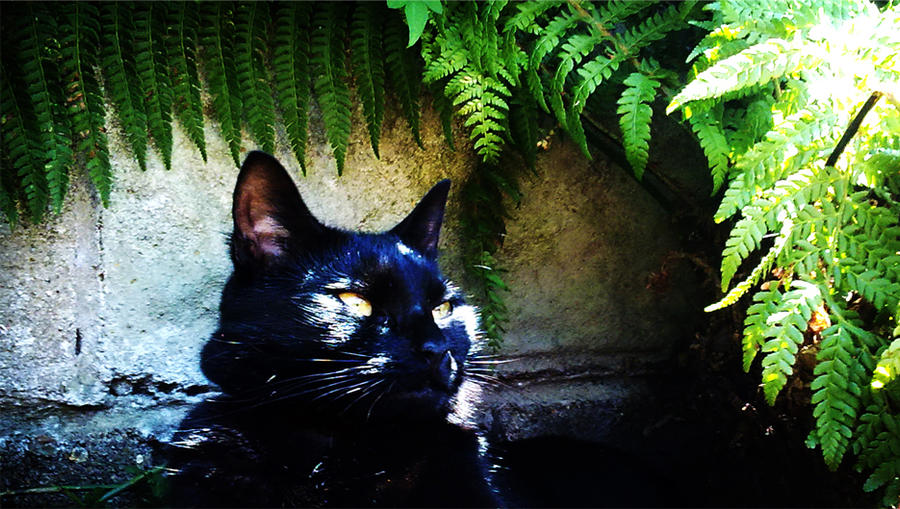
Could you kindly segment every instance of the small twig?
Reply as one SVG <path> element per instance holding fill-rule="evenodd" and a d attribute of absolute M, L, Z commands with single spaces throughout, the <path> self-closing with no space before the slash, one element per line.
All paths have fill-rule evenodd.
<path fill-rule="evenodd" d="M 825 165 L 833 167 L 849 142 L 857 132 L 864 118 L 883 94 L 878 91 L 874 91 L 850 123 L 844 134 L 837 144 L 834 150 L 826 161 Z"/>

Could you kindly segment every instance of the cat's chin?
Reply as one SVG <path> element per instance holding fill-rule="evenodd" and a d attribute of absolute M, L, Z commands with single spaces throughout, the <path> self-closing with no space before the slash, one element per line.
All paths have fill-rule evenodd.
<path fill-rule="evenodd" d="M 455 390 L 451 392 L 446 389 L 429 386 L 393 392 L 387 395 L 375 410 L 374 416 L 377 420 L 386 421 L 396 420 L 406 422 L 425 420 L 444 420 L 451 410 L 451 403 Z"/>

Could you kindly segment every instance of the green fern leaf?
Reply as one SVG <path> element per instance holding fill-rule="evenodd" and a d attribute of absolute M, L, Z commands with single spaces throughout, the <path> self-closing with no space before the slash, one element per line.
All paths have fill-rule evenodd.
<path fill-rule="evenodd" d="M 147 123 L 155 145 L 161 154 L 166 169 L 170 169 L 173 142 L 171 121 L 172 91 L 166 67 L 166 55 L 163 43 L 163 35 L 165 31 L 166 3 L 142 3 L 134 12 L 135 39 L 134 43 L 135 55 L 135 68 L 143 94 L 144 108 L 147 115 Z"/>
<path fill-rule="evenodd" d="M 518 31 L 532 33 L 539 33 L 541 29 L 537 24 L 537 20 L 543 16 L 545 16 L 547 11 L 561 6 L 566 3 L 561 0 L 551 0 L 549 1 L 527 2 L 518 2 L 514 5 L 519 12 L 509 17 L 505 24 L 504 32 L 513 32 Z"/>
<path fill-rule="evenodd" d="M 863 367 L 853 357 L 857 349 L 848 330 L 840 324 L 836 324 L 823 331 L 816 365 L 814 373 L 816 377 L 810 386 L 813 392 L 811 404 L 816 405 L 812 415 L 817 419 L 816 431 L 817 442 L 821 445 L 825 461 L 830 469 L 835 470 L 849 447 L 852 434 L 861 405 L 862 389 L 856 380 L 862 380 L 865 375 Z"/>
<path fill-rule="evenodd" d="M 509 113 L 509 131 L 514 144 L 531 170 L 536 168 L 538 133 L 537 104 L 533 97 L 524 91 L 517 90 L 511 101 L 511 107 Z"/>
<path fill-rule="evenodd" d="M 726 291 L 733 277 L 741 263 L 753 251 L 759 247 L 763 236 L 767 230 L 762 210 L 757 207 L 749 207 L 744 209 L 744 217 L 736 223 L 730 234 L 723 252 L 723 258 L 721 267 L 722 277 L 721 284 L 722 290 Z"/>
<path fill-rule="evenodd" d="M 740 176 L 732 180 L 714 217 L 715 222 L 722 222 L 752 202 L 759 188 L 769 188 L 786 176 L 798 171 L 810 161 L 816 159 L 820 150 L 826 150 L 839 135 L 835 129 L 836 117 L 833 113 L 816 110 L 801 110 L 786 119 L 766 135 L 765 139 L 756 144 L 744 154 L 735 160 L 735 170 Z M 798 151 L 795 147 L 804 147 L 803 151 Z"/>
<path fill-rule="evenodd" d="M 760 348 L 765 344 L 769 327 L 767 321 L 769 317 L 775 313 L 782 300 L 782 294 L 778 290 L 778 285 L 770 282 L 770 288 L 766 290 L 761 290 L 752 296 L 754 303 L 748 309 L 744 324 L 745 324 L 743 339 L 743 368 L 745 372 L 749 372 L 752 362 Z"/>
<path fill-rule="evenodd" d="M 443 93 L 443 88 L 438 81 L 429 85 L 429 91 L 432 98 L 432 103 L 440 118 L 445 141 L 451 150 L 455 150 L 454 138 L 452 125 L 453 105 Z"/>
<path fill-rule="evenodd" d="M 233 22 L 233 9 L 231 4 L 225 3 L 211 2 L 202 4 L 201 21 L 201 40 L 203 51 L 203 64 L 212 100 L 213 110 L 223 136 L 228 144 L 235 165 L 239 167 L 242 141 L 241 130 L 241 115 L 243 108 L 243 99 L 234 68 L 235 56 L 235 26 Z"/>
<path fill-rule="evenodd" d="M 316 11 L 314 18 L 315 29 L 312 36 L 312 61 L 317 70 L 313 85 L 321 108 L 326 132 L 335 156 L 338 174 L 342 174 L 351 126 L 350 96 L 347 81 L 344 40 L 343 38 L 345 21 L 343 17 L 343 9 L 336 4 L 329 4 Z"/>
<path fill-rule="evenodd" d="M 173 110 L 188 137 L 198 149 L 205 163 L 207 160 L 207 155 L 204 132 L 203 106 L 200 95 L 201 89 L 197 65 L 197 34 L 199 26 L 198 10 L 182 2 L 169 4 L 167 57 L 169 65 L 173 97 Z"/>
<path fill-rule="evenodd" d="M 900 376 L 900 339 L 895 339 L 885 351 L 881 353 L 877 366 L 872 377 L 871 387 L 876 390 L 882 389 Z"/>
<path fill-rule="evenodd" d="M 419 88 L 422 81 L 422 65 L 418 53 L 406 47 L 406 38 L 404 37 L 405 25 L 399 15 L 393 12 L 388 15 L 383 41 L 384 47 L 386 68 L 391 85 L 391 89 L 399 100 L 402 110 L 415 140 L 419 147 L 423 147 L 419 129 Z"/>
<path fill-rule="evenodd" d="M 274 103 L 268 74 L 263 58 L 268 53 L 266 28 L 269 18 L 269 4 L 261 2 L 239 3 L 236 10 L 235 35 L 235 67 L 237 84 L 241 91 L 243 111 L 249 129 L 255 140 L 263 150 L 270 153 L 274 151 Z"/>
<path fill-rule="evenodd" d="M 618 101 L 619 108 L 617 112 L 620 116 L 620 126 L 622 130 L 626 157 L 631 165 L 637 179 L 641 180 L 648 159 L 650 132 L 650 124 L 652 116 L 652 109 L 649 104 L 655 97 L 657 88 L 660 86 L 660 82 L 639 72 L 634 72 L 623 81 L 627 87 Z"/>
<path fill-rule="evenodd" d="M 306 173 L 305 157 L 307 140 L 308 113 L 311 81 L 309 60 L 310 50 L 309 35 L 310 31 L 310 4 L 297 2 L 278 4 L 276 17 L 279 21 L 275 27 L 275 45 L 273 51 L 273 68 L 276 91 L 288 140 L 304 174 Z"/>
<path fill-rule="evenodd" d="M 366 121 L 374 154 L 379 157 L 378 145 L 384 112 L 385 78 L 382 45 L 384 11 L 378 3 L 361 3 L 354 11 L 351 23 L 351 60 L 356 80 L 357 92 L 363 104 L 363 111 Z"/>
<path fill-rule="evenodd" d="M 101 4 L 101 32 L 102 36 L 101 67 L 104 77 L 104 85 L 136 159 L 141 169 L 146 169 L 147 133 L 147 117 L 134 63 L 134 42 L 131 37 L 135 32 L 132 22 L 131 5 L 124 3 L 111 2 Z"/>
<path fill-rule="evenodd" d="M 22 175 L 27 175 L 31 178 L 32 192 L 43 193 L 38 200 L 23 200 L 28 206 L 31 219 L 39 218 L 47 204 L 47 195 L 45 179 L 43 171 L 39 135 L 31 104 L 25 91 L 15 90 L 7 66 L 12 64 L 11 59 L 0 61 L 0 71 L 3 75 L 0 84 L 0 108 L 9 118 L 0 123 L 0 141 L 2 145 L 0 152 L 4 169 L 16 170 L 0 172 L 5 198 L 2 204 L 2 209 L 11 225 L 15 225 L 19 216 L 14 202 L 18 196 L 17 191 L 28 192 L 23 188 L 29 184 Z M 19 41 L 24 40 L 20 31 L 14 34 Z M 17 183 L 14 173 L 19 179 Z"/>
<path fill-rule="evenodd" d="M 708 161 L 713 180 L 712 195 L 717 192 L 725 181 L 729 170 L 729 160 L 728 155 L 731 149 L 729 142 L 726 137 L 721 124 L 723 110 L 721 105 L 692 116 L 689 119 L 692 129 L 698 138 Z"/>
<path fill-rule="evenodd" d="M 696 1 L 687 1 L 670 5 L 664 11 L 657 13 L 643 21 L 637 26 L 619 35 L 613 35 L 617 42 L 617 49 L 622 58 L 636 55 L 639 49 L 663 38 L 669 32 L 682 29 L 686 26 L 685 19 L 697 3 Z M 639 3 L 634 7 L 640 7 Z"/>
<path fill-rule="evenodd" d="M 108 207 L 112 180 L 112 171 L 109 159 L 108 142 L 105 130 L 105 109 L 101 89 L 93 69 L 99 64 L 96 58 L 99 51 L 99 35 L 100 31 L 99 12 L 94 5 L 84 2 L 77 2 L 61 6 L 63 22 L 60 27 L 62 73 L 68 83 L 68 96 L 66 100 L 70 119 L 77 138 L 77 150 L 84 155 L 86 168 L 91 179 L 98 191 L 103 205 Z"/>
<path fill-rule="evenodd" d="M 63 91 L 59 88 L 60 76 L 55 63 L 58 57 L 58 48 L 56 38 L 56 22 L 47 4 L 34 3 L 25 6 L 28 16 L 23 18 L 25 29 L 19 48 L 23 55 L 21 63 L 23 75 L 27 83 L 27 92 L 31 99 L 36 127 L 40 133 L 38 139 L 42 153 L 38 160 L 42 162 L 44 175 L 40 176 L 25 168 L 19 168 L 22 183 L 34 221 L 40 221 L 48 198 L 56 213 L 60 212 L 68 184 L 68 169 L 72 162 L 71 139 L 71 129 L 64 111 Z"/>
<path fill-rule="evenodd" d="M 767 323 L 770 327 L 766 335 L 768 339 L 761 347 L 765 355 L 762 362 L 763 389 L 768 403 L 773 406 L 777 395 L 787 382 L 787 377 L 792 374 L 797 353 L 804 340 L 804 334 L 813 311 L 821 305 L 823 298 L 817 285 L 800 280 L 792 282 L 793 289 L 785 293 L 777 311 L 768 317 Z"/>
<path fill-rule="evenodd" d="M 773 38 L 750 47 L 743 51 L 719 62 L 699 74 L 675 96 L 667 108 L 667 114 L 692 101 L 712 98 L 765 83 L 777 78 L 793 73 L 803 68 L 810 68 L 816 66 L 816 59 L 808 53 L 802 44 L 794 44 L 788 41 Z"/>

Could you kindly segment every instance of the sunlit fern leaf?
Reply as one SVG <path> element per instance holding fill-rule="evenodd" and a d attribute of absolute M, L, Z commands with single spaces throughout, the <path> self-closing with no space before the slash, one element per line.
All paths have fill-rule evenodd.
<path fill-rule="evenodd" d="M 731 280 L 743 260 L 759 247 L 763 236 L 767 231 L 763 211 L 758 207 L 748 207 L 743 210 L 743 217 L 736 223 L 731 232 L 722 255 L 721 274 L 722 272 L 721 287 L 723 291 L 727 290 Z"/>
<path fill-rule="evenodd" d="M 146 169 L 147 133 L 148 126 L 142 92 L 140 90 L 134 60 L 134 42 L 132 38 L 135 32 L 132 20 L 132 10 L 130 4 L 117 2 L 101 3 L 101 68 L 104 78 L 104 87 L 113 105 L 118 119 L 135 157 L 141 169 Z"/>
<path fill-rule="evenodd" d="M 305 175 L 306 169 L 305 157 L 308 134 L 307 130 L 311 80 L 309 59 L 310 47 L 309 39 L 310 29 L 310 3 L 289 2 L 277 5 L 273 55 L 272 59 L 276 92 L 285 128 L 286 134 L 294 154 Z"/>
<path fill-rule="evenodd" d="M 94 71 L 98 64 L 100 23 L 98 9 L 92 4 L 84 1 L 60 5 L 61 15 L 60 32 L 62 74 L 68 84 L 66 88 L 68 111 L 76 138 L 76 148 L 84 157 L 89 177 L 98 191 L 103 205 L 108 207 L 112 180 L 112 171 L 109 159 L 108 141 L 105 131 L 105 106 L 100 87 Z"/>
<path fill-rule="evenodd" d="M 900 377 L 900 338 L 893 341 L 881 354 L 878 360 L 877 366 L 872 377 L 871 386 L 874 390 L 880 390 Z"/>
<path fill-rule="evenodd" d="M 762 375 L 764 392 L 768 403 L 773 406 L 778 394 L 787 382 L 787 377 L 793 373 L 793 366 L 796 361 L 796 355 L 804 340 L 804 333 L 814 310 L 822 304 L 822 296 L 817 285 L 799 280 L 792 282 L 792 289 L 784 294 L 776 312 L 767 318 L 767 324 L 771 327 L 766 332 L 767 341 L 760 347 L 765 356 L 762 361 L 763 370 Z"/>
<path fill-rule="evenodd" d="M 311 41 L 312 61 L 316 70 L 313 84 L 317 99 L 321 109 L 326 133 L 334 153 L 338 173 L 342 174 L 351 126 L 351 113 L 350 96 L 347 80 L 347 68 L 344 39 L 346 24 L 344 9 L 336 4 L 329 3 L 324 5 L 314 13 L 314 28 Z"/>
<path fill-rule="evenodd" d="M 269 17 L 269 4 L 263 2 L 239 3 L 236 8 L 235 25 L 235 58 L 234 67 L 236 74 L 236 82 L 241 91 L 243 111 L 249 129 L 255 140 L 264 151 L 272 153 L 275 145 L 274 128 L 274 102 L 264 61 L 264 57 L 267 53 L 267 43 L 266 28 Z"/>
<path fill-rule="evenodd" d="M 813 392 L 811 403 L 815 406 L 813 414 L 817 421 L 815 433 L 817 442 L 821 447 L 826 464 L 832 471 L 837 468 L 850 445 L 850 440 L 861 406 L 862 389 L 861 384 L 865 376 L 865 370 L 855 358 L 857 348 L 849 331 L 839 322 L 823 331 L 814 373 L 815 377 L 810 387 Z"/>
<path fill-rule="evenodd" d="M 752 46 L 737 54 L 718 62 L 698 75 L 676 95 L 667 108 L 667 114 L 692 101 L 715 97 L 768 82 L 794 72 L 802 68 L 815 67 L 815 58 L 799 43 L 794 43 L 780 39 L 773 38 Z"/>
<path fill-rule="evenodd" d="M 722 222 L 749 204 L 759 189 L 771 187 L 785 176 L 801 169 L 805 162 L 816 157 L 817 153 L 815 149 L 824 150 L 837 140 L 839 134 L 835 127 L 837 116 L 826 111 L 804 109 L 790 116 L 769 132 L 764 139 L 756 144 L 735 160 L 735 167 L 738 177 L 731 180 L 714 218 L 715 222 Z M 798 151 L 793 147 L 805 147 L 804 151 Z"/>
<path fill-rule="evenodd" d="M 173 110 L 188 137 L 196 145 L 205 163 L 207 157 L 204 130 L 203 106 L 200 94 L 201 89 L 197 65 L 197 47 L 199 22 L 198 9 L 183 2 L 169 4 L 169 19 L 167 23 L 169 30 L 167 40 L 167 52 L 173 95 Z"/>
<path fill-rule="evenodd" d="M 723 107 L 717 106 L 701 113 L 692 115 L 689 120 L 692 129 L 697 136 L 706 156 L 713 179 L 713 188 L 711 194 L 715 194 L 725 181 L 729 168 L 729 160 L 728 155 L 731 150 L 731 146 L 725 136 L 722 126 L 722 119 Z"/>
<path fill-rule="evenodd" d="M 650 105 L 655 97 L 657 88 L 660 86 L 660 82 L 639 72 L 634 72 L 623 81 L 627 87 L 619 99 L 617 112 L 620 116 L 620 126 L 622 130 L 624 145 L 626 156 L 638 180 L 642 177 L 649 155 L 650 124 L 652 117 L 652 109 Z"/>
<path fill-rule="evenodd" d="M 47 4 L 31 3 L 24 6 L 27 16 L 22 18 L 24 28 L 18 48 L 22 57 L 20 66 L 34 114 L 34 126 L 39 134 L 34 138 L 39 144 L 40 155 L 38 159 L 42 174 L 36 172 L 36 166 L 29 165 L 18 169 L 33 221 L 39 222 L 49 200 L 56 212 L 60 212 L 68 183 L 68 170 L 72 162 L 71 131 L 68 118 L 63 110 L 65 102 L 58 69 L 56 65 L 59 50 L 56 35 L 56 22 Z"/>
<path fill-rule="evenodd" d="M 754 303 L 748 308 L 745 323 L 742 348 L 743 354 L 743 368 L 745 372 L 749 372 L 752 362 L 760 348 L 764 345 L 768 329 L 767 318 L 775 313 L 782 299 L 782 294 L 778 289 L 777 282 L 770 282 L 770 288 L 766 290 L 761 290 L 753 295 Z"/>
<path fill-rule="evenodd" d="M 166 169 L 170 169 L 171 163 L 173 140 L 171 123 L 172 97 L 172 89 L 167 70 L 166 54 L 163 38 L 165 31 L 166 11 L 167 3 L 139 3 L 133 13 L 135 36 L 134 44 L 135 54 L 135 67 L 142 92 L 148 127 L 156 148 L 160 153 Z"/>
<path fill-rule="evenodd" d="M 203 49 L 203 65 L 212 101 L 213 112 L 228 146 L 236 166 L 240 166 L 241 138 L 241 114 L 244 106 L 234 66 L 235 60 L 235 28 L 233 20 L 233 4 L 220 2 L 201 3 L 201 41 Z"/>
<path fill-rule="evenodd" d="M 401 30 L 395 27 L 403 23 L 394 13 L 390 13 L 387 19 L 383 42 L 385 54 L 385 64 L 392 91 L 400 103 L 401 109 L 416 143 L 422 148 L 420 130 L 419 93 L 422 80 L 422 67 L 420 59 L 416 51 L 406 47 L 406 37 Z"/>
<path fill-rule="evenodd" d="M 385 11 L 379 3 L 358 3 L 352 17 L 350 34 L 351 48 L 351 58 L 356 84 L 357 93 L 362 103 L 373 151 L 378 158 L 379 154 L 378 145 L 384 113 L 385 77 L 382 38 Z"/>
<path fill-rule="evenodd" d="M 784 247 L 788 239 L 792 237 L 793 226 L 791 222 L 786 222 L 769 250 L 746 278 L 735 286 L 721 299 L 717 302 L 706 307 L 704 311 L 709 312 L 724 308 L 734 304 L 736 302 L 761 280 L 764 275 L 771 269 L 776 259 Z"/>

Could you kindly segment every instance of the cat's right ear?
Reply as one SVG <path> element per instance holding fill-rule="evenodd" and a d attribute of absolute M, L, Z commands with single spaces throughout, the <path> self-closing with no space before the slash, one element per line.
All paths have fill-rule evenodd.
<path fill-rule="evenodd" d="M 289 253 L 322 233 L 325 229 L 312 215 L 300 197 L 299 191 L 282 165 L 271 155 L 258 151 L 253 151 L 248 154 L 241 168 L 233 196 L 233 213 L 234 229 L 231 241 L 231 253 L 235 268 L 264 268 L 278 264 L 286 259 Z"/>

